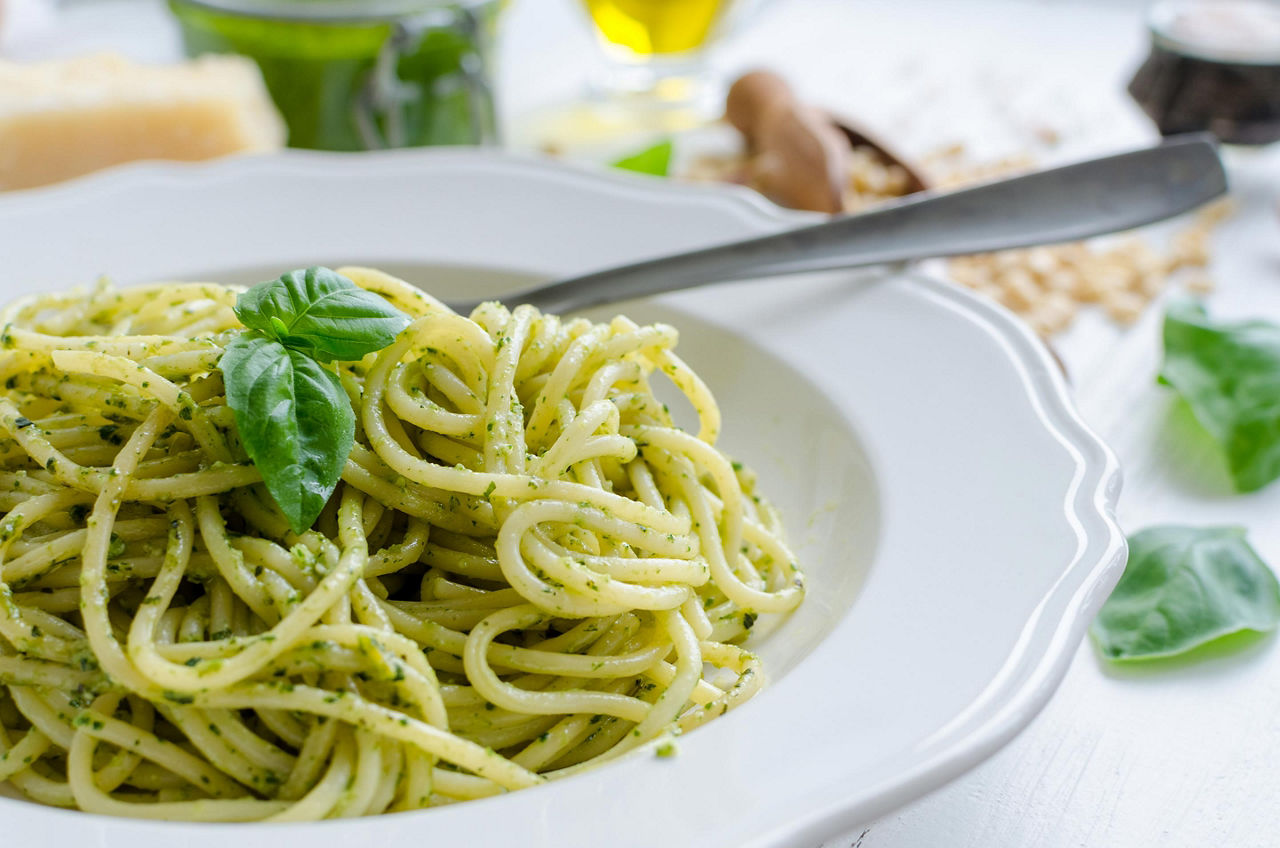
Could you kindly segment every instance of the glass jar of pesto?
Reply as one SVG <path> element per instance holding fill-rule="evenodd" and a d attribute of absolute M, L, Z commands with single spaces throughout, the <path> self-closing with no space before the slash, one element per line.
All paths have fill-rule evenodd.
<path fill-rule="evenodd" d="M 411 146 L 496 143 L 497 135 L 490 71 L 493 33 L 501 0 L 168 0 L 178 19 L 188 56 L 213 52 L 242 54 L 255 60 L 288 128 L 289 146 L 331 150 L 364 150 Z"/>

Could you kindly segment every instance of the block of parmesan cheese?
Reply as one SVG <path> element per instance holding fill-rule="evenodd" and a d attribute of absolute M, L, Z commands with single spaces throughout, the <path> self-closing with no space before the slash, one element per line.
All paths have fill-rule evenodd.
<path fill-rule="evenodd" d="M 206 56 L 181 64 L 162 66 L 138 65 L 119 56 L 104 54 L 64 61 L 28 64 L 0 61 L 0 190 L 31 187 L 59 181 L 119 163 L 145 159 L 200 160 L 233 153 L 271 150 L 282 146 L 286 132 L 253 62 L 240 56 Z"/>

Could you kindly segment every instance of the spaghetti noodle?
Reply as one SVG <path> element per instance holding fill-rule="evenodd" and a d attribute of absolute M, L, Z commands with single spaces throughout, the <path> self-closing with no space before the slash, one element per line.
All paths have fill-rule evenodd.
<path fill-rule="evenodd" d="M 175 284 L 31 298 L 7 308 L 0 358 L 0 511 L 0 778 L 34 801 L 110 815 L 209 821 L 297 821 L 407 810 L 502 793 L 580 771 L 711 719 L 751 696 L 761 684 L 759 661 L 740 644 L 759 614 L 788 612 L 803 598 L 800 578 L 773 511 L 753 493 L 753 476 L 714 448 L 721 421 L 712 396 L 674 352 L 676 332 L 669 326 L 567 319 L 489 302 L 468 318 L 380 271 L 352 268 L 341 272 L 414 319 L 390 347 L 359 362 L 334 363 L 356 411 L 357 438 L 337 489 L 311 531 L 293 534 L 240 445 L 217 366 L 224 344 L 243 329 L 231 311 L 237 291 L 212 284 Z M 699 433 L 682 432 L 650 387 L 657 375 L 669 377 L 698 411 Z"/>

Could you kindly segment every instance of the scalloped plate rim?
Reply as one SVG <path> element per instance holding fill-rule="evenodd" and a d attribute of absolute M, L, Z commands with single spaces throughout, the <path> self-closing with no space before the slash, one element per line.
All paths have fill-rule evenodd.
<path fill-rule="evenodd" d="M 809 811 L 783 828 L 762 832 L 748 842 L 752 848 L 781 848 L 807 838 L 816 842 L 886 813 L 946 783 L 988 758 L 1017 734 L 1041 710 L 1062 680 L 1088 625 L 1122 572 L 1126 545 L 1114 516 L 1121 475 L 1116 457 L 1080 418 L 1056 364 L 1033 333 L 1010 312 L 934 275 L 916 272 L 903 275 L 1008 345 L 1045 426 L 1073 452 L 1077 467 L 1073 496 L 1064 502 L 1066 517 L 1080 527 L 1086 542 L 1042 599 L 999 672 L 963 714 L 931 737 L 927 756 L 866 795 Z M 234 157 L 207 163 L 144 162 L 117 167 L 61 184 L 0 195 L 0 219 L 29 207 L 86 202 L 96 195 L 134 186 L 181 184 L 196 187 L 262 169 L 268 172 L 349 169 L 354 175 L 367 168 L 417 170 L 454 166 L 526 173 L 568 184 L 611 185 L 617 192 L 719 208 L 760 228 L 776 229 L 821 217 L 780 209 L 752 191 L 741 187 L 676 184 L 653 178 L 551 162 L 540 158 L 467 150 L 393 151 L 357 155 L 293 151 L 275 155 Z M 113 829 L 175 833 L 172 823 L 112 819 Z M 57 821 L 86 814 L 25 806 Z M 13 809 L 6 799 L 0 809 Z"/>

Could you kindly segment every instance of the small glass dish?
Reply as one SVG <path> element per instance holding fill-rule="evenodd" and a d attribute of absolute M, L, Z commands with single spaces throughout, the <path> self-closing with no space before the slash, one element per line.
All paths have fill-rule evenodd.
<path fill-rule="evenodd" d="M 502 0 L 168 0 L 179 22 L 186 52 L 192 56 L 208 53 L 237 53 L 253 59 L 261 69 L 267 87 L 288 128 L 291 147 L 350 151 L 433 145 L 484 145 L 498 142 L 490 68 L 494 28 Z"/>

